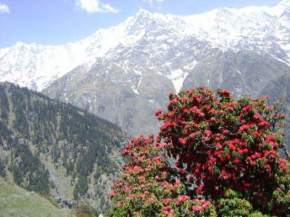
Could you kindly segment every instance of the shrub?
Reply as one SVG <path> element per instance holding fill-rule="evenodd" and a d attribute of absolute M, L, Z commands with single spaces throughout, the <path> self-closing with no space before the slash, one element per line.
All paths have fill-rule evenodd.
<path fill-rule="evenodd" d="M 218 202 L 218 212 L 219 216 L 226 217 L 234 217 L 232 216 L 246 217 L 250 216 L 255 217 L 267 217 L 262 214 L 262 213 L 255 211 L 253 211 L 253 208 L 250 202 L 245 199 L 242 198 L 240 194 L 231 190 L 228 190 L 225 194 L 223 198 L 221 198 Z"/>
<path fill-rule="evenodd" d="M 166 144 L 156 143 L 153 137 L 144 137 L 142 136 L 131 140 L 129 144 L 123 149 L 123 155 L 128 158 L 128 163 L 124 166 L 121 179 L 115 183 L 111 196 L 112 197 L 114 206 L 111 212 L 108 216 L 116 217 L 131 216 L 144 216 L 159 217 L 187 216 L 196 213 L 196 216 L 216 216 L 214 210 L 209 201 L 198 199 L 193 200 L 185 194 L 185 187 L 178 178 L 174 177 L 174 172 L 170 170 L 169 164 L 162 155 L 162 151 L 166 148 Z"/>
<path fill-rule="evenodd" d="M 267 204 L 271 199 L 273 191 L 278 185 L 278 177 L 286 175 L 286 161 L 278 156 L 278 151 L 283 145 L 283 135 L 280 129 L 282 125 L 282 115 L 276 113 L 274 109 L 267 104 L 265 98 L 253 99 L 245 97 L 236 101 L 227 90 L 219 90 L 216 94 L 211 90 L 203 88 L 181 92 L 179 95 L 171 94 L 167 112 L 158 112 L 157 117 L 164 122 L 161 127 L 160 135 L 165 143 L 169 145 L 168 153 L 175 161 L 175 165 L 184 181 L 189 186 L 194 188 L 194 196 L 201 195 L 208 199 L 213 200 L 223 197 L 226 190 L 229 189 L 242 193 L 244 197 L 252 203 L 256 209 L 267 210 Z"/>
<path fill-rule="evenodd" d="M 247 97 L 235 100 L 226 89 L 215 92 L 205 88 L 197 89 L 184 91 L 179 94 L 170 94 L 167 111 L 157 111 L 156 115 L 162 122 L 159 134 L 155 140 L 153 136 L 135 138 L 124 148 L 123 153 L 127 157 L 128 163 L 124 166 L 121 179 L 115 184 L 112 195 L 113 203 L 113 210 L 110 216 L 249 216 L 261 216 L 265 213 L 270 215 L 287 216 L 289 212 L 289 182 L 287 174 L 287 162 L 279 156 L 278 151 L 283 145 L 283 115 L 279 114 L 274 108 L 268 105 L 265 98 L 252 99 Z"/>

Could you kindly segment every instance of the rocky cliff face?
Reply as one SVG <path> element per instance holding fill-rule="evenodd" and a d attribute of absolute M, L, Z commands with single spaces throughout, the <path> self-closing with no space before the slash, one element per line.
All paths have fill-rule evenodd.
<path fill-rule="evenodd" d="M 114 175 L 119 171 L 120 161 L 119 150 L 125 140 L 124 134 L 117 126 L 73 106 L 52 100 L 38 93 L 30 91 L 27 89 L 18 87 L 8 83 L 0 84 L 0 168 L 2 176 L 11 177 L 16 184 L 28 190 L 50 195 L 54 197 L 69 200 L 90 199 L 93 205 L 99 209 L 103 209 L 108 205 L 107 200 L 107 195 Z"/>
<path fill-rule="evenodd" d="M 218 52 L 204 59 L 199 63 L 196 66 L 189 74 L 185 80 L 183 88 L 188 88 L 202 86 L 208 86 L 212 88 L 226 88 L 232 91 L 237 96 L 246 95 L 250 95 L 254 97 L 260 96 L 262 94 L 262 90 L 266 88 L 268 84 L 283 75 L 290 74 L 290 67 L 283 62 L 277 60 L 267 53 L 260 53 L 253 51 L 242 51 L 236 52 L 228 51 L 226 52 Z"/>

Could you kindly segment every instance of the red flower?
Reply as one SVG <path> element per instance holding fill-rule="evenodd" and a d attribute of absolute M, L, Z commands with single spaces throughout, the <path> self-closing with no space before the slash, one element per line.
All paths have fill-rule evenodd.
<path fill-rule="evenodd" d="M 251 184 L 247 182 L 244 182 L 243 185 L 243 187 L 249 189 L 247 188 L 251 187 Z"/>
<path fill-rule="evenodd" d="M 261 120 L 262 118 L 262 117 L 259 113 L 255 113 L 253 117 L 255 120 Z"/>
<path fill-rule="evenodd" d="M 241 160 L 239 158 L 235 158 L 233 161 L 234 164 L 240 164 L 241 162 Z"/>
<path fill-rule="evenodd" d="M 243 108 L 241 111 L 243 113 L 245 113 L 251 110 L 252 110 L 252 105 L 248 105 L 244 107 Z"/>
<path fill-rule="evenodd" d="M 167 206 L 168 205 L 169 205 L 172 200 L 171 198 L 164 198 L 161 200 L 163 204 Z"/>
<path fill-rule="evenodd" d="M 230 96 L 230 91 L 226 89 L 220 89 L 219 91 L 218 89 L 218 94 L 222 97 L 229 98 Z"/>
<path fill-rule="evenodd" d="M 157 163 L 161 163 L 161 157 L 159 156 L 157 156 L 152 159 L 152 160 L 156 162 Z"/>
<path fill-rule="evenodd" d="M 266 135 L 268 136 L 264 139 L 268 142 L 275 142 L 276 140 L 273 135 Z"/>
<path fill-rule="evenodd" d="M 265 121 L 262 121 L 257 125 L 261 127 L 266 127 L 270 125 L 269 122 Z"/>
<path fill-rule="evenodd" d="M 186 175 L 187 172 L 186 169 L 179 169 L 179 174 L 182 176 Z"/>
<path fill-rule="evenodd" d="M 195 212 L 201 212 L 203 209 L 203 207 L 199 205 L 196 205 L 192 206 L 192 211 Z"/>
<path fill-rule="evenodd" d="M 205 188 L 205 184 L 204 186 L 203 184 L 199 186 L 195 191 L 197 194 L 201 194 L 204 190 Z"/>
<path fill-rule="evenodd" d="M 178 168 L 182 168 L 182 163 L 178 160 L 175 162 L 175 166 Z"/>
<path fill-rule="evenodd" d="M 234 151 L 236 149 L 234 145 L 231 143 L 230 142 L 229 146 L 228 146 L 231 151 Z"/>
<path fill-rule="evenodd" d="M 239 131 L 242 132 L 247 130 L 252 127 L 250 126 L 252 125 L 243 124 L 245 125 L 240 126 Z"/>
<path fill-rule="evenodd" d="M 279 161 L 279 166 L 282 171 L 286 172 L 287 170 L 287 165 L 286 160 L 282 159 Z"/>
<path fill-rule="evenodd" d="M 222 147 L 223 146 L 219 143 L 216 143 L 215 147 L 216 145 L 216 149 L 221 149 Z"/>
<path fill-rule="evenodd" d="M 155 179 L 158 181 L 160 181 L 160 176 L 156 175 L 158 176 L 155 176 Z"/>
<path fill-rule="evenodd" d="M 178 195 L 177 201 L 177 205 L 179 205 L 184 202 L 190 200 L 190 197 L 186 195 L 180 195 L 179 197 Z"/>
<path fill-rule="evenodd" d="M 179 142 L 181 145 L 185 145 L 187 142 L 188 141 L 184 138 L 179 138 Z"/>
<path fill-rule="evenodd" d="M 158 117 L 162 114 L 162 110 L 158 109 L 155 113 L 155 116 Z"/>

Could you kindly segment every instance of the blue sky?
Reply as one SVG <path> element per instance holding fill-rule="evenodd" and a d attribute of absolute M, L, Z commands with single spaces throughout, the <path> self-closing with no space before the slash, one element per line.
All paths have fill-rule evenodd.
<path fill-rule="evenodd" d="M 250 5 L 272 5 L 277 4 L 280 0 L 0 0 L 0 48 L 10 46 L 18 41 L 29 42 L 33 42 L 47 44 L 56 44 L 75 41 L 87 36 L 100 28 L 111 26 L 120 23 L 128 17 L 134 15 L 140 7 L 152 11 L 158 11 L 164 13 L 182 14 L 181 15 L 198 13 L 218 7 L 242 7 Z"/>

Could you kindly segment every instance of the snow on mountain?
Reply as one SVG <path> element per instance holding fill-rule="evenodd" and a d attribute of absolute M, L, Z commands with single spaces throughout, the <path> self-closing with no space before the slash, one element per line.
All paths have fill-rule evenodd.
<path fill-rule="evenodd" d="M 239 9 L 225 8 L 219 8 L 203 14 L 188 16 L 184 19 L 193 26 L 190 30 L 190 34 L 195 35 L 195 37 L 202 39 L 206 39 L 215 47 L 226 49 L 235 49 L 239 50 L 245 48 L 256 49 L 258 48 L 264 50 L 270 49 L 275 43 L 282 45 L 286 42 L 289 44 L 288 38 L 285 38 L 286 34 L 290 35 L 290 21 L 284 19 L 283 14 L 289 11 L 289 0 L 286 0 L 273 7 L 248 7 Z M 283 30 L 284 35 L 280 34 Z"/>
<path fill-rule="evenodd" d="M 106 52 L 120 44 L 124 43 L 128 45 L 134 42 L 140 35 L 127 35 L 126 27 L 129 20 L 117 26 L 107 29 L 102 29 L 90 36 L 77 42 L 63 45 L 57 45 L 53 46 L 49 45 L 31 44 L 27 44 L 20 42 L 9 48 L 0 49 L 0 81 L 8 81 L 37 90 L 41 90 L 52 82 L 78 66 L 85 63 L 94 63 L 95 58 L 104 56 Z"/>
<path fill-rule="evenodd" d="M 114 59 L 119 58 L 118 55 L 123 57 L 125 62 L 121 64 L 124 71 L 132 69 L 126 65 L 126 57 L 123 52 L 129 49 L 136 49 L 136 52 L 143 52 L 152 59 L 157 58 L 158 64 L 164 64 L 165 69 L 155 71 L 171 79 L 176 89 L 180 89 L 187 74 L 186 68 L 193 68 L 198 59 L 202 57 L 202 50 L 205 46 L 201 46 L 197 43 L 188 43 L 194 40 L 211 47 L 220 49 L 224 51 L 231 50 L 237 51 L 246 49 L 266 52 L 278 59 L 289 64 L 290 56 L 290 0 L 283 0 L 277 5 L 270 7 L 248 7 L 239 9 L 227 8 L 218 8 L 205 13 L 186 16 L 179 16 L 167 14 L 152 13 L 142 9 L 133 17 L 129 18 L 119 25 L 106 29 L 101 29 L 90 36 L 77 42 L 51 46 L 47 45 L 18 43 L 12 47 L 0 49 L 0 81 L 8 81 L 37 90 L 41 90 L 76 67 L 85 63 L 92 64 L 96 58 Z M 174 61 L 178 61 L 178 54 L 181 58 L 186 54 L 182 51 L 169 55 L 169 51 L 174 52 L 171 47 L 180 43 L 181 41 L 190 46 L 187 51 L 191 51 L 194 57 L 182 68 Z M 156 70 L 150 62 L 143 64 L 150 69 Z M 139 73 L 143 70 L 132 67 Z M 131 59 L 130 64 L 137 60 Z"/>

